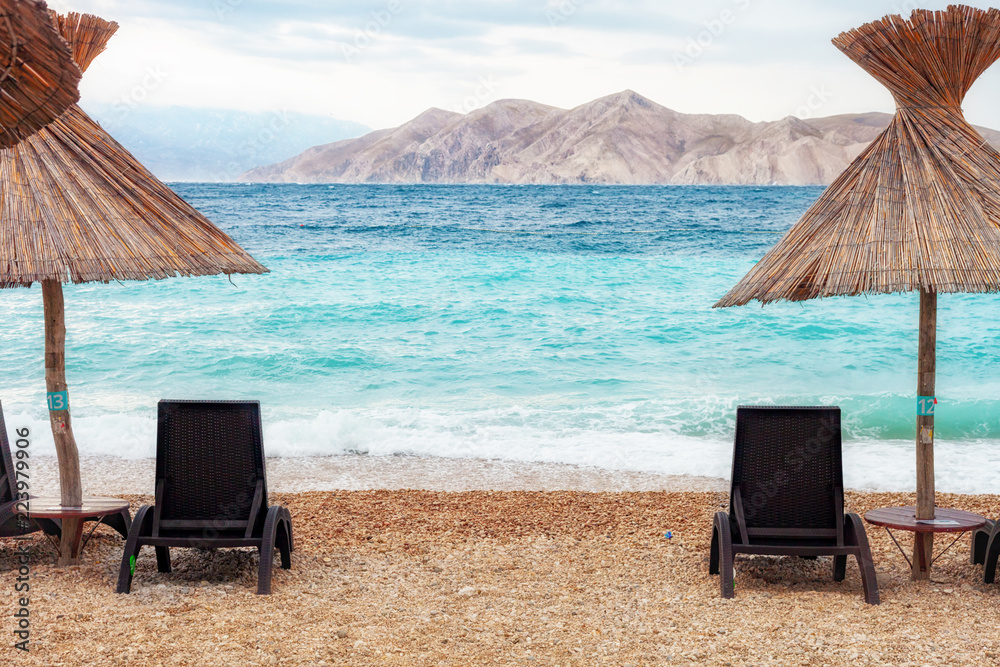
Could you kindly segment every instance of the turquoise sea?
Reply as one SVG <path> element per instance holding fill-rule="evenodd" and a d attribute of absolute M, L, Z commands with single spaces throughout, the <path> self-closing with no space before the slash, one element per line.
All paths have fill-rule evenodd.
<path fill-rule="evenodd" d="M 612 469 L 727 477 L 736 405 L 743 404 L 835 404 L 844 408 L 846 482 L 856 488 L 912 490 L 918 299 L 908 294 L 714 310 L 711 306 L 766 252 L 822 192 L 820 188 L 666 187 L 177 185 L 177 190 L 271 269 L 270 275 L 183 279 L 144 283 L 67 286 L 68 372 L 76 428 L 82 454 L 138 458 L 154 455 L 156 401 L 162 398 L 244 398 L 262 401 L 269 455 L 306 456 L 357 453 L 563 462 Z M 938 490 L 993 493 L 1000 488 L 1000 296 L 942 296 L 939 323 Z M 45 408 L 41 292 L 39 288 L 0 292 L 0 395 L 10 427 L 32 425 L 40 452 L 51 451 Z"/>

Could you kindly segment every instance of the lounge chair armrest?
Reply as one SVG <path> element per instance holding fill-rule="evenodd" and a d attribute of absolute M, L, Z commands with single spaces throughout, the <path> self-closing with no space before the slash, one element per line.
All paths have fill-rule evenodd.
<path fill-rule="evenodd" d="M 977 529 L 972 533 L 970 553 L 970 560 L 972 564 L 984 564 L 988 545 L 992 537 L 997 530 L 998 522 L 987 519 L 987 523 L 984 527 Z"/>
<path fill-rule="evenodd" d="M 134 535 L 137 537 L 151 537 L 154 515 L 154 506 L 150 505 L 143 505 L 135 514 L 128 532 L 128 539 Z"/>
<path fill-rule="evenodd" d="M 280 522 L 286 522 L 290 530 L 291 524 L 291 516 L 287 509 L 279 505 L 269 505 L 264 524 L 264 534 L 268 533 L 272 526 Z"/>
<path fill-rule="evenodd" d="M 730 534 L 730 542 L 733 535 L 731 517 L 726 511 L 719 511 L 715 513 L 713 520 L 713 526 L 722 532 Z"/>
<path fill-rule="evenodd" d="M 845 513 L 844 517 L 845 539 L 846 543 L 853 546 L 861 546 L 865 549 L 869 549 L 869 546 L 864 522 L 857 513 Z"/>
<path fill-rule="evenodd" d="M 995 521 L 988 519 L 986 521 L 986 525 L 974 531 L 974 534 L 985 533 L 986 537 L 991 537 L 994 533 L 1000 530 L 1000 522 Z"/>
<path fill-rule="evenodd" d="M 15 508 L 16 510 L 17 505 L 25 501 L 20 500 L 16 500 L 0 504 L 0 524 L 5 523 L 16 515 Z"/>
<path fill-rule="evenodd" d="M 41 529 L 49 534 L 53 534 L 52 530 L 55 530 L 54 534 L 59 535 L 58 526 L 54 526 L 49 522 L 42 520 L 33 520 L 18 514 L 15 510 L 23 500 L 17 500 L 0 504 L 0 535 L 9 536 L 25 535 Z"/>

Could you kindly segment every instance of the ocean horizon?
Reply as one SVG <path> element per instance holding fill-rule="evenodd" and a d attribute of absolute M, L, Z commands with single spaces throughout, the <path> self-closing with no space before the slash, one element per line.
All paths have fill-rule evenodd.
<path fill-rule="evenodd" d="M 176 190 L 270 269 L 271 274 L 66 287 L 67 375 L 80 454 L 139 460 L 154 457 L 156 402 L 162 398 L 261 400 L 267 454 L 280 457 L 405 456 L 568 464 L 626 472 L 728 478 L 737 405 L 838 405 L 843 409 L 845 480 L 849 488 L 891 491 L 913 490 L 918 298 L 909 294 L 722 309 L 712 307 L 819 197 L 823 188 L 780 186 L 287 185 L 178 183 Z M 941 295 L 938 338 L 937 485 L 941 492 L 990 493 L 1000 487 L 1000 384 L 991 368 L 1000 339 L 1000 296 Z M 0 363 L 9 370 L 0 394 L 8 429 L 30 427 L 38 454 L 54 454 L 45 407 L 41 292 L 39 288 L 5 291 Z"/>

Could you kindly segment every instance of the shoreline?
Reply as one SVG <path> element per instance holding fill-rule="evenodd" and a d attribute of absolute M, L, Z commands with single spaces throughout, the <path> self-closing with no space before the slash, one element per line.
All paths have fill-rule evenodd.
<path fill-rule="evenodd" d="M 627 492 L 728 492 L 728 480 L 705 477 L 611 470 L 567 464 L 517 462 L 498 460 L 437 458 L 433 457 L 348 455 L 319 457 L 278 457 L 266 459 L 269 492 L 284 493 L 383 490 L 418 490 L 444 492 L 494 491 L 557 491 L 622 493 Z M 80 462 L 84 493 L 88 495 L 143 495 L 152 493 L 155 475 L 155 460 L 82 456 Z M 59 495 L 58 466 L 55 456 L 34 456 L 32 460 L 32 495 Z"/>
<path fill-rule="evenodd" d="M 415 490 L 455 493 L 478 491 L 516 492 L 523 491 L 551 492 L 560 491 L 596 493 L 669 492 L 729 492 L 729 479 L 724 478 L 609 469 L 561 463 L 413 456 L 336 455 L 332 456 L 267 457 L 268 489 L 274 493 L 295 493 L 382 490 L 392 491 Z M 155 458 L 125 459 L 107 456 L 80 456 L 84 494 L 109 496 L 152 494 L 155 475 Z M 59 495 L 58 464 L 55 455 L 36 455 L 32 457 L 30 494 L 37 495 Z M 845 490 L 855 493 L 913 494 L 913 489 L 894 490 L 849 487 Z M 944 494 L 974 498 L 990 492 L 965 492 L 942 488 Z"/>

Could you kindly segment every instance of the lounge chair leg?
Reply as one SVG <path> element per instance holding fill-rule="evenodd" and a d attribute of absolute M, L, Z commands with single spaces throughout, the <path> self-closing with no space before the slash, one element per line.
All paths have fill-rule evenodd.
<path fill-rule="evenodd" d="M 858 548 L 857 559 L 860 571 L 866 603 L 876 605 L 880 604 L 880 598 L 877 577 L 870 548 L 862 519 L 855 513 L 847 513 L 845 517 L 845 539 L 847 543 Z"/>
<path fill-rule="evenodd" d="M 153 516 L 151 511 L 152 507 L 147 505 L 140 508 L 135 517 L 135 521 L 131 522 L 123 552 L 116 592 L 122 594 L 130 593 L 134 572 L 135 563 L 141 549 L 139 542 L 143 529 L 150 530 Z"/>
<path fill-rule="evenodd" d="M 724 545 L 731 545 L 731 536 L 729 532 L 729 515 L 725 512 L 717 512 L 713 520 L 713 528 L 710 553 L 709 573 L 715 575 L 721 572 L 720 561 L 723 557 L 724 549 Z"/>
<path fill-rule="evenodd" d="M 857 558 L 860 570 L 865 598 L 866 603 L 874 605 L 880 604 L 880 597 L 878 588 L 877 577 L 872 560 L 870 556 L 859 555 Z"/>
<path fill-rule="evenodd" d="M 988 544 L 989 538 L 988 534 L 981 530 L 976 530 L 972 536 L 972 542 L 970 552 L 970 565 L 982 564 L 985 562 L 986 548 Z"/>
<path fill-rule="evenodd" d="M 847 555 L 834 555 L 833 580 L 836 582 L 842 582 L 846 577 Z"/>
<path fill-rule="evenodd" d="M 290 546 L 291 542 L 290 531 L 291 530 L 290 523 L 286 521 L 282 525 L 278 532 L 276 540 L 281 560 L 281 567 L 284 569 L 291 569 L 291 550 Z"/>
<path fill-rule="evenodd" d="M 735 597 L 734 564 L 734 560 L 731 553 L 723 555 L 722 564 L 722 570 L 720 574 L 720 588 L 721 596 L 725 599 L 731 599 Z"/>
<path fill-rule="evenodd" d="M 717 527 L 713 525 L 710 552 L 709 575 L 716 575 L 720 574 L 720 540 Z"/>
<path fill-rule="evenodd" d="M 171 567 L 169 551 L 169 547 L 161 546 L 156 546 L 155 549 L 158 571 L 161 573 L 171 573 Z"/>
<path fill-rule="evenodd" d="M 279 506 L 272 506 L 268 511 L 262 531 L 262 540 L 259 553 L 258 595 L 266 595 L 271 593 L 271 583 L 274 553 L 274 548 L 278 540 L 279 533 L 283 528 L 287 511 Z"/>
<path fill-rule="evenodd" d="M 122 594 L 126 594 L 130 593 L 134 572 L 133 559 L 137 560 L 141 547 L 137 547 L 134 540 L 127 543 L 123 552 L 116 592 Z"/>
<path fill-rule="evenodd" d="M 260 558 L 257 595 L 269 595 L 271 592 L 271 582 L 273 562 L 273 548 L 274 544 L 273 540 L 265 540 L 259 549 Z"/>
<path fill-rule="evenodd" d="M 983 577 L 984 583 L 995 583 L 998 559 L 1000 556 L 1000 538 L 995 530 L 987 546 L 984 558 L 984 575 Z"/>
<path fill-rule="evenodd" d="M 734 563 L 732 547 L 732 536 L 728 513 L 723 512 L 717 512 L 715 516 L 713 530 L 713 552 L 713 556 L 717 553 L 715 565 L 720 575 L 720 591 L 723 598 L 732 599 L 735 595 L 734 572 Z M 710 557 L 710 570 L 712 566 L 712 557 Z"/>

